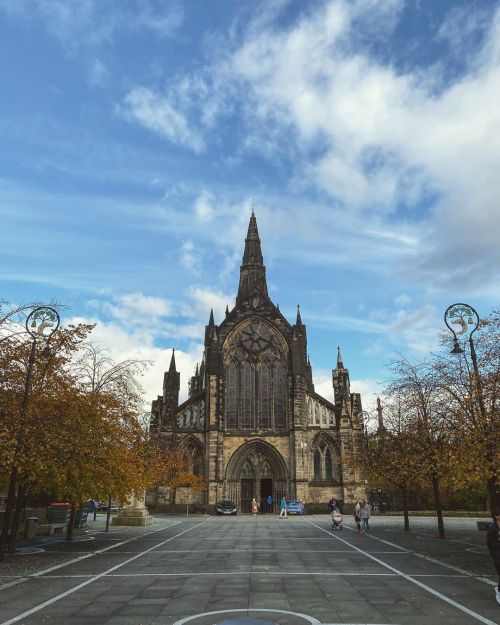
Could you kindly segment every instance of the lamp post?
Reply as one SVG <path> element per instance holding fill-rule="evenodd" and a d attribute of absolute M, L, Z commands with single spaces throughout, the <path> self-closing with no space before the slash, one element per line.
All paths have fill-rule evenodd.
<path fill-rule="evenodd" d="M 463 337 L 470 328 L 468 339 L 474 375 L 473 376 L 477 394 L 479 409 L 483 423 L 486 423 L 486 410 L 484 400 L 482 384 L 473 337 L 474 332 L 476 332 L 481 325 L 481 320 L 476 310 L 470 305 L 463 303 L 457 303 L 448 307 L 444 314 L 444 320 L 446 325 L 453 335 L 454 346 L 450 353 L 458 355 L 466 353 L 460 344 L 459 337 Z M 498 497 L 494 480 L 488 478 L 488 490 L 491 506 L 495 508 L 498 504 Z"/>
<path fill-rule="evenodd" d="M 0 541 L 0 561 L 3 560 L 7 544 L 12 512 L 16 503 L 16 494 L 20 495 L 17 488 L 19 469 L 18 465 L 22 442 L 22 432 L 29 400 L 33 369 L 36 359 L 36 352 L 37 340 L 45 340 L 45 347 L 42 353 L 46 356 L 50 355 L 49 343 L 50 339 L 59 326 L 60 318 L 57 310 L 51 307 L 42 306 L 33 309 L 26 319 L 25 327 L 27 332 L 32 338 L 31 347 L 26 375 L 18 429 L 19 435 L 16 442 L 10 475 L 8 492 Z M 21 507 L 17 504 L 12 528 L 11 545 L 15 545 L 17 529 Z"/>

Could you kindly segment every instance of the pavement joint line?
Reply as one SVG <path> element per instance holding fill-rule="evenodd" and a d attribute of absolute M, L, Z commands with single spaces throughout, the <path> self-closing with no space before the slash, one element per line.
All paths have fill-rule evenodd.
<path fill-rule="evenodd" d="M 128 543 L 138 539 L 141 536 L 137 536 L 122 542 L 111 545 L 103 549 L 74 558 L 66 562 L 58 564 L 43 570 L 35 573 L 29 576 L 30 578 L 37 577 L 41 576 L 45 574 L 91 557 L 98 553 L 102 553 L 106 551 Z M 180 521 L 171 525 L 148 532 L 144 535 L 147 535 L 171 528 L 180 523 Z M 2 588 L 0 586 L 0 591 Z"/>
<path fill-rule="evenodd" d="M 497 586 L 496 582 L 484 576 L 476 575 L 474 573 L 444 562 L 421 553 L 414 551 L 407 551 L 417 557 L 434 563 L 455 571 L 469 577 L 492 586 Z M 365 537 L 393 546 L 399 546 L 394 543 L 385 540 L 371 534 L 365 534 Z M 355 532 L 357 531 L 352 528 L 345 528 Z"/>
<path fill-rule="evenodd" d="M 497 624 L 478 613 L 457 602 L 436 590 L 414 578 L 414 577 L 401 571 L 377 558 L 369 553 L 364 551 L 355 545 L 350 544 L 345 540 L 307 519 L 306 522 L 316 527 L 320 530 L 327 533 L 332 538 L 334 538 L 350 546 L 357 551 L 363 553 L 372 560 L 394 572 L 410 582 L 414 584 L 438 598 L 484 624 L 485 625 L 497 625 Z"/>
<path fill-rule="evenodd" d="M 188 528 L 180 533 L 173 536 L 160 543 L 141 552 L 119 564 L 114 566 L 107 570 L 91 578 L 64 592 L 59 594 L 8 620 L 0 623 L 0 625 L 10 625 L 19 621 L 70 595 L 84 587 L 125 565 L 154 550 L 156 546 L 161 546 L 196 528 L 205 523 L 210 519 L 210 517 L 202 522 Z"/>

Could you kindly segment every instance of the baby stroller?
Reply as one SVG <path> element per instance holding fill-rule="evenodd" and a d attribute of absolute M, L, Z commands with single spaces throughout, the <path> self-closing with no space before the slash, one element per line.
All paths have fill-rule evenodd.
<path fill-rule="evenodd" d="M 343 531 L 342 516 L 339 509 L 335 508 L 331 513 L 331 517 L 332 521 L 331 528 L 332 531 Z"/>

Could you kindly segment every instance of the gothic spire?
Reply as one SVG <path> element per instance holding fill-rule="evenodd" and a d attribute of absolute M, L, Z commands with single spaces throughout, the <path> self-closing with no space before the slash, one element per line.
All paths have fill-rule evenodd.
<path fill-rule="evenodd" d="M 175 349 L 172 349 L 172 353 L 171 358 L 169 369 L 169 373 L 173 372 L 174 373 L 176 372 L 175 353 Z"/>
<path fill-rule="evenodd" d="M 296 321 L 296 325 L 302 325 L 302 323 L 300 311 L 300 305 L 297 305 L 297 312 Z"/>
<path fill-rule="evenodd" d="M 344 368 L 342 357 L 340 349 L 340 346 L 337 347 L 338 352 L 337 357 L 337 368 L 340 369 Z"/>
<path fill-rule="evenodd" d="M 208 324 L 209 326 L 213 326 L 215 325 L 214 320 L 213 308 L 211 308 L 209 319 L 209 323 Z"/>
<path fill-rule="evenodd" d="M 268 298 L 265 270 L 262 253 L 256 218 L 253 211 L 250 220 L 245 245 L 242 263 L 240 270 L 240 279 L 237 300 L 237 304 L 250 300 L 254 297 L 262 296 Z"/>

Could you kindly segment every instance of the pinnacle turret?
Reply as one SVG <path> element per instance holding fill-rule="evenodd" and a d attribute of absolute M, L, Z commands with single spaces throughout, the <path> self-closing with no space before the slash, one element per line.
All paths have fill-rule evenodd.
<path fill-rule="evenodd" d="M 176 370 L 175 353 L 175 349 L 172 349 L 172 353 L 171 358 L 169 369 L 169 373 L 174 373 L 178 370 Z"/>
<path fill-rule="evenodd" d="M 296 326 L 297 325 L 302 325 L 302 323 L 300 311 L 300 305 L 297 305 Z"/>
<path fill-rule="evenodd" d="M 339 369 L 343 369 L 344 367 L 341 353 L 340 348 L 340 346 L 337 347 L 338 352 L 337 357 L 337 368 Z"/>

